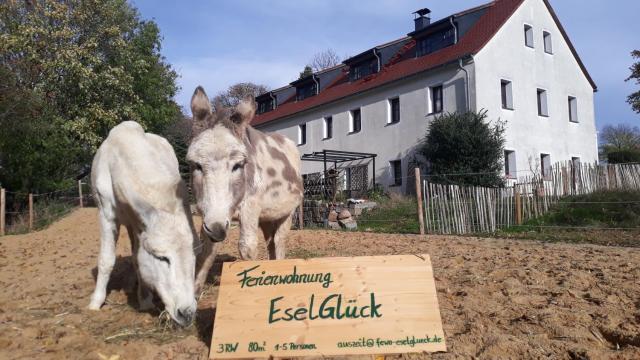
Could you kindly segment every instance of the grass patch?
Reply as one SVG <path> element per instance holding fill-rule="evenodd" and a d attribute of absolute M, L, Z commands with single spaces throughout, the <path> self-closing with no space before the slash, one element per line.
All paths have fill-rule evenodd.
<path fill-rule="evenodd" d="M 371 210 L 365 210 L 360 217 L 357 218 L 358 226 L 358 231 L 366 231 L 384 233 L 419 234 L 419 225 L 417 211 L 417 201 L 415 198 L 402 196 L 392 194 L 388 197 L 378 199 L 378 207 Z"/>
<path fill-rule="evenodd" d="M 531 220 L 520 226 L 511 227 L 500 231 L 495 234 L 501 237 L 516 238 L 523 238 L 553 242 L 590 243 L 605 245 L 640 247 L 640 192 L 628 191 L 604 191 L 586 195 L 567 197 L 552 208 L 550 212 L 536 219 Z"/>
<path fill-rule="evenodd" d="M 317 252 L 302 248 L 294 248 L 289 251 L 287 255 L 287 258 L 299 259 L 303 259 L 316 258 L 325 256 L 326 255 L 320 252 Z"/>
<path fill-rule="evenodd" d="M 574 196 L 564 199 L 548 213 L 536 219 L 529 221 L 524 225 L 532 227 L 552 226 L 598 228 L 640 228 L 640 192 L 621 191 L 613 192 L 599 192 L 588 195 Z"/>

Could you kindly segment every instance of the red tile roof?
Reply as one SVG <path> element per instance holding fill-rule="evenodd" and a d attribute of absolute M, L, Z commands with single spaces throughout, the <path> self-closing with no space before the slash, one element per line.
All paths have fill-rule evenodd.
<path fill-rule="evenodd" d="M 415 41 L 411 41 L 394 56 L 391 60 L 380 72 L 350 83 L 347 74 L 343 74 L 317 95 L 305 99 L 301 101 L 296 101 L 294 96 L 278 106 L 275 110 L 256 115 L 252 122 L 254 126 L 263 124 L 315 108 L 333 101 L 367 91 L 372 89 L 452 62 L 480 51 L 512 15 L 524 0 L 496 0 L 487 6 L 487 10 L 470 30 L 454 45 L 424 56 L 415 58 L 407 55 L 415 45 Z M 592 81 L 574 50 L 573 50 L 576 57 L 586 75 L 596 88 Z M 556 16 L 552 13 L 566 40 L 570 43 Z"/>

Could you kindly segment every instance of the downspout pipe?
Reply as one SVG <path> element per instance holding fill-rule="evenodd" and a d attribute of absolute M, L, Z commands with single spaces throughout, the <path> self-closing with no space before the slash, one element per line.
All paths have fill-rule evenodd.
<path fill-rule="evenodd" d="M 470 112 L 470 92 L 469 75 L 468 70 L 464 67 L 463 58 L 458 59 L 458 66 L 465 74 L 465 102 L 466 110 Z M 450 23 L 454 30 L 454 44 L 458 44 L 458 29 L 454 21 L 454 16 L 449 17 Z"/>
<path fill-rule="evenodd" d="M 275 95 L 274 95 L 272 91 L 270 91 L 269 93 L 271 100 L 272 98 L 273 103 L 273 107 L 274 111 L 276 109 L 278 104 L 277 103 L 277 99 Z"/>
<path fill-rule="evenodd" d="M 471 101 L 469 98 L 469 71 L 464 68 L 464 63 L 461 57 L 458 61 L 458 66 L 460 70 L 464 71 L 464 79 L 465 89 L 464 96 L 465 104 L 467 111 L 471 110 Z M 453 43 L 456 44 L 458 43 L 458 28 L 453 20 L 456 16 L 452 16 L 448 19 L 451 24 L 451 27 L 453 27 Z M 471 58 L 473 59 L 473 55 Z"/>
<path fill-rule="evenodd" d="M 464 67 L 463 58 L 458 59 L 458 66 L 465 74 L 465 100 L 466 110 L 470 112 L 470 89 L 469 78 L 469 74 L 468 70 Z"/>
<path fill-rule="evenodd" d="M 454 21 L 455 16 L 451 16 L 449 19 L 452 26 L 454 30 L 454 44 L 457 44 L 458 42 L 458 29 Z"/>
<path fill-rule="evenodd" d="M 377 60 L 377 72 L 380 72 L 381 70 L 381 59 L 377 52 L 377 51 L 374 47 L 373 52 L 373 53 Z"/>
<path fill-rule="evenodd" d="M 316 94 L 314 95 L 318 95 L 320 91 L 320 86 L 319 81 L 316 75 L 314 73 L 312 76 L 313 81 L 316 83 Z"/>

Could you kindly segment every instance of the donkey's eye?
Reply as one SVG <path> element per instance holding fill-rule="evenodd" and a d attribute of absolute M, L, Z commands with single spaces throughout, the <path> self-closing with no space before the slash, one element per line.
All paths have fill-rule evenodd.
<path fill-rule="evenodd" d="M 198 163 L 194 163 L 193 165 L 195 169 L 195 170 L 200 171 L 202 171 L 202 166 Z"/>
<path fill-rule="evenodd" d="M 244 167 L 244 163 L 242 162 L 238 162 L 240 163 L 237 163 L 233 166 L 232 171 L 234 172 L 238 170 L 243 168 Z"/>
<path fill-rule="evenodd" d="M 158 256 L 154 254 L 152 254 L 152 256 L 161 261 L 167 263 L 167 265 L 171 265 L 171 263 L 168 257 L 162 256 Z"/>

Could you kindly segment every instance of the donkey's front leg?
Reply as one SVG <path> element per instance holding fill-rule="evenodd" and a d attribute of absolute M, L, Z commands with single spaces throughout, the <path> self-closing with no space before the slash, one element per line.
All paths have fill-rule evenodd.
<path fill-rule="evenodd" d="M 119 225 L 112 210 L 103 208 L 99 211 L 99 216 L 101 231 L 101 243 L 98 261 L 98 273 L 96 279 L 96 286 L 91 298 L 88 309 L 93 310 L 99 310 L 106 298 L 107 285 L 116 260 L 116 245 L 119 235 Z"/>
<path fill-rule="evenodd" d="M 201 234 L 200 239 L 203 248 L 201 253 L 197 255 L 196 262 L 196 270 L 197 272 L 195 282 L 195 296 L 199 298 L 206 282 L 210 270 L 214 263 L 215 258 L 222 243 L 218 242 L 215 243 L 205 236 Z"/>
<path fill-rule="evenodd" d="M 272 242 L 269 247 L 269 260 L 280 260 L 285 259 L 286 253 L 286 238 L 291 228 L 292 221 L 292 217 L 288 216 L 277 225 L 278 226 L 274 233 Z"/>
<path fill-rule="evenodd" d="M 259 226 L 259 207 L 251 204 L 245 204 L 240 212 L 240 228 L 239 251 L 242 260 L 255 260 L 258 254 L 257 247 L 257 234 Z"/>

